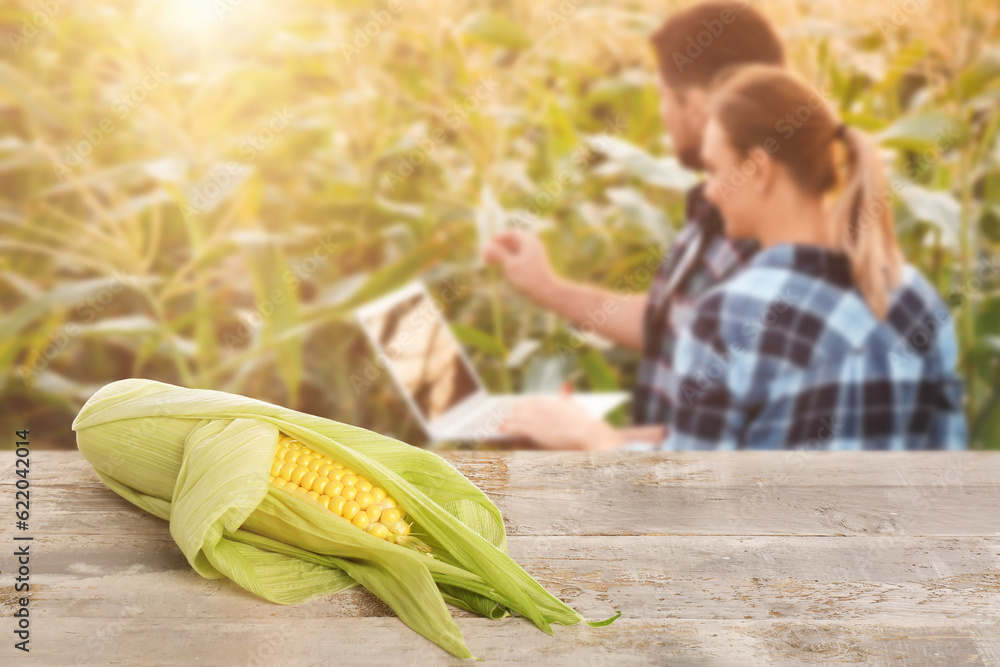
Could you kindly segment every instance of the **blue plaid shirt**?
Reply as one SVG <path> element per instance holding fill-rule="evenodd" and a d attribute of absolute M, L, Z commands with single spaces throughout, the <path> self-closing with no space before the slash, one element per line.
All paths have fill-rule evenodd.
<path fill-rule="evenodd" d="M 633 423 L 637 425 L 669 424 L 672 412 L 670 386 L 673 380 L 673 360 L 677 338 L 689 323 L 695 301 L 711 288 L 745 265 L 759 247 L 754 241 L 734 241 L 725 236 L 723 221 L 716 207 L 703 196 L 704 185 L 700 184 L 688 191 L 686 199 L 686 224 L 677 234 L 670 252 L 658 269 L 650 288 L 644 319 L 643 352 L 632 399 Z"/>
<path fill-rule="evenodd" d="M 962 384 L 956 374 L 957 346 L 951 315 L 937 293 L 916 269 L 906 265 L 901 286 L 893 293 L 886 321 L 877 320 L 853 285 L 848 257 L 817 246 L 779 244 L 761 251 L 742 272 L 708 292 L 696 304 L 692 323 L 679 340 L 675 357 L 674 416 L 664 449 L 771 449 L 894 450 L 963 449 L 967 447 L 966 425 L 962 409 Z"/>

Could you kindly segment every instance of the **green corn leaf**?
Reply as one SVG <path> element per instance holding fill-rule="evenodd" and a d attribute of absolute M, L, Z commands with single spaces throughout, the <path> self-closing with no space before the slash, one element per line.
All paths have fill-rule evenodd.
<path fill-rule="evenodd" d="M 466 347 L 474 347 L 487 354 L 493 356 L 500 357 L 504 357 L 504 349 L 501 343 L 488 334 L 477 328 L 460 322 L 456 322 L 451 324 L 450 328 L 462 345 Z"/>
<path fill-rule="evenodd" d="M 620 389 L 614 370 L 602 355 L 597 350 L 589 350 L 580 357 L 579 362 L 592 388 L 596 391 L 615 391 Z"/>

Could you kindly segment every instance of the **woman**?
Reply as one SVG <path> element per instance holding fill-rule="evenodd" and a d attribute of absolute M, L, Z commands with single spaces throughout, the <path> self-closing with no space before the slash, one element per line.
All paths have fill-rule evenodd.
<path fill-rule="evenodd" d="M 751 66 L 724 73 L 713 86 L 702 156 L 707 172 L 706 196 L 721 209 L 729 237 L 757 240 L 763 249 L 744 270 L 698 299 L 694 317 L 675 350 L 677 379 L 672 389 L 676 411 L 665 449 L 807 448 L 844 449 L 958 449 L 966 447 L 966 428 L 961 408 L 961 385 L 954 372 L 957 345 L 949 313 L 935 291 L 913 267 L 904 264 L 894 230 L 886 183 L 874 145 L 861 131 L 842 125 L 828 105 L 805 85 L 779 67 Z M 838 189 L 842 190 L 832 207 L 825 200 Z M 844 179 L 837 171 L 843 161 Z"/>

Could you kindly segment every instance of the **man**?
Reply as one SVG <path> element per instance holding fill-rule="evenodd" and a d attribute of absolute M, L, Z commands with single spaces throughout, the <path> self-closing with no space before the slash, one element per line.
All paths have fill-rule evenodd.
<path fill-rule="evenodd" d="M 673 411 L 668 392 L 673 378 L 673 351 L 679 332 L 687 325 L 692 304 L 705 291 L 740 268 L 756 252 L 753 243 L 731 241 L 723 235 L 723 223 L 716 208 L 704 197 L 702 184 L 686 193 L 686 223 L 654 278 L 649 296 L 621 295 L 602 289 L 563 280 L 554 275 L 543 245 L 535 237 L 515 230 L 498 235 L 484 252 L 487 262 L 500 264 L 507 280 L 530 299 L 577 324 L 589 323 L 598 334 L 614 342 L 641 351 L 643 356 L 633 397 L 633 427 L 619 430 L 591 417 L 569 399 L 550 398 L 527 400 L 516 406 L 500 430 L 525 437 L 546 449 L 653 449 L 665 439 Z M 752 63 L 784 65 L 783 47 L 770 21 L 745 2 L 705 2 L 672 15 L 650 38 L 658 61 L 661 114 L 672 137 L 679 161 L 690 169 L 701 170 L 700 156 L 709 87 L 716 74 L 728 67 Z M 593 324 L 586 313 L 605 308 L 609 298 L 615 303 L 612 315 L 600 326 Z"/>

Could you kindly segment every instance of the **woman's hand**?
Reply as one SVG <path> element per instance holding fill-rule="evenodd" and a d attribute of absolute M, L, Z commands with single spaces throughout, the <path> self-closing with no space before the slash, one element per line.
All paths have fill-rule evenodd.
<path fill-rule="evenodd" d="M 582 406 L 565 396 L 527 398 L 515 404 L 509 417 L 499 428 L 501 433 L 520 436 L 529 439 L 539 448 L 555 450 L 576 450 L 609 451 L 619 449 L 626 441 L 623 435 L 605 422 L 592 417 Z"/>

